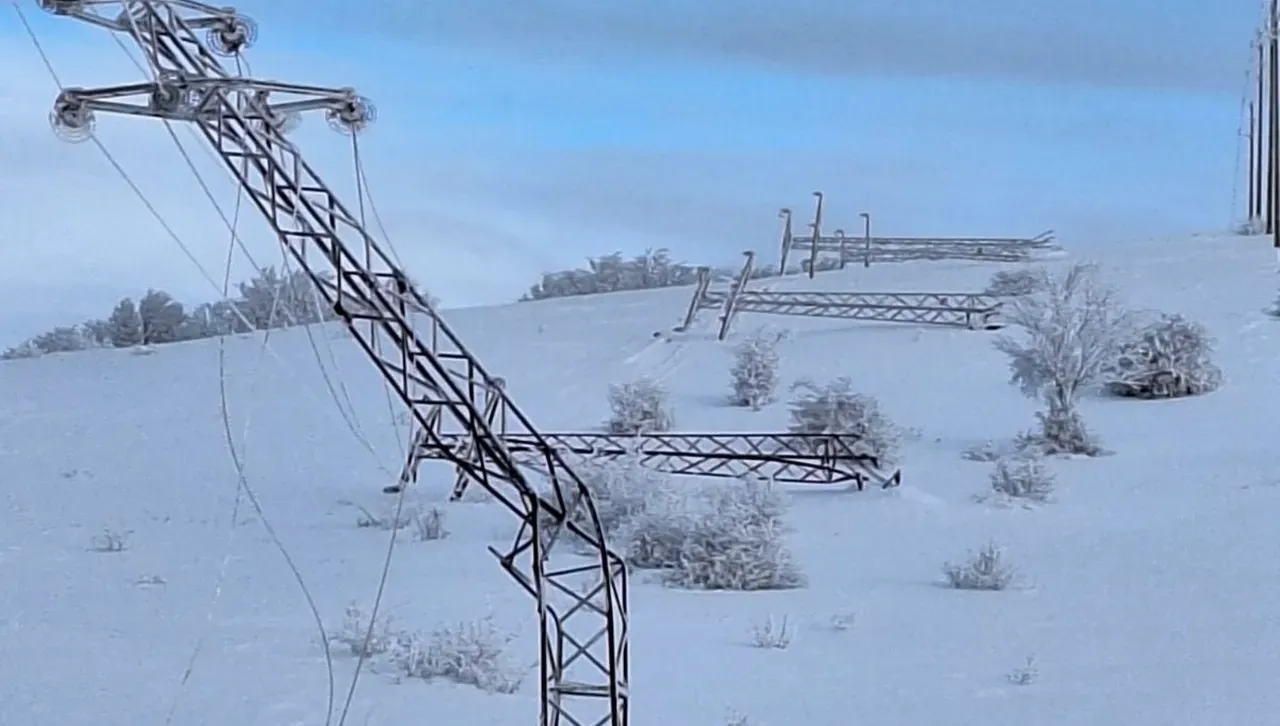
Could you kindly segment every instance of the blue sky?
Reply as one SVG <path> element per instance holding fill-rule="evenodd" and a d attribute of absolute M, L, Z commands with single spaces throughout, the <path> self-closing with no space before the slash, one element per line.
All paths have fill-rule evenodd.
<path fill-rule="evenodd" d="M 813 189 L 827 191 L 829 228 L 858 225 L 858 212 L 870 211 L 883 234 L 1031 235 L 1053 227 L 1064 240 L 1127 238 L 1223 228 L 1230 222 L 1237 136 L 1256 1 L 1079 0 L 1056 4 L 1023 0 L 890 0 L 678 3 L 673 0 L 611 5 L 581 0 L 472 0 L 461 4 L 413 0 L 247 0 L 239 6 L 262 24 L 251 59 L 256 76 L 360 89 L 377 103 L 381 121 L 360 143 L 375 200 L 409 268 L 450 305 L 512 300 L 545 269 L 576 265 L 588 254 L 666 246 L 692 263 L 732 263 L 743 248 L 774 250 L 779 206 L 809 210 Z M 53 139 L 44 120 L 55 91 L 11 10 L 0 17 L 0 188 L 13 207 L 0 241 L 18 252 L 0 287 L 0 343 L 105 311 L 116 298 L 160 286 L 194 302 L 216 294 L 89 145 L 68 146 Z M 98 134 L 218 278 L 227 235 L 161 126 L 133 119 L 103 118 Z M 89 86 L 134 81 L 139 76 L 105 32 L 41 13 L 29 2 L 26 9 L 66 83 Z M 314 118 L 297 133 L 308 154 L 339 190 L 351 191 L 350 143 Z M 235 196 L 207 156 L 195 155 L 228 207 Z M 254 219 L 250 244 L 265 260 L 277 253 Z"/>

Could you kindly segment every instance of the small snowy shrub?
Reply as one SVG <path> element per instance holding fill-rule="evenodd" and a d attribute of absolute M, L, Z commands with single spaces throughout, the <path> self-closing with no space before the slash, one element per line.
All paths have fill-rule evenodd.
<path fill-rule="evenodd" d="M 1221 370 L 1212 362 L 1213 340 L 1203 325 L 1180 316 L 1162 314 L 1159 319 L 1139 330 L 1133 339 L 1123 343 L 1114 362 L 1107 371 L 1107 390 L 1115 395 L 1148 399 L 1185 397 L 1203 394 L 1217 389 L 1223 380 Z"/>
<path fill-rule="evenodd" d="M 870 396 L 854 393 L 850 378 L 841 377 L 821 387 L 810 380 L 800 380 L 791 387 L 795 395 L 790 403 L 791 422 L 789 429 L 792 433 L 807 434 L 848 434 L 859 438 L 859 452 L 875 456 L 881 464 L 888 465 L 896 461 L 902 438 L 902 431 L 884 415 L 877 400 Z"/>
<path fill-rule="evenodd" d="M 1038 423 L 1038 427 L 1019 434 L 1015 439 L 1014 444 L 1017 451 L 1030 455 L 1040 454 L 1049 456 L 1063 454 L 1095 457 L 1106 453 L 1099 440 L 1088 428 L 1078 413 L 1073 409 L 1051 408 L 1049 410 L 1037 412 L 1035 416 Z"/>
<path fill-rule="evenodd" d="M 610 433 L 628 435 L 669 431 L 674 424 L 667 391 L 658 382 L 645 378 L 634 381 L 610 386 L 608 397 L 611 413 L 607 426 Z"/>
<path fill-rule="evenodd" d="M 128 546 L 128 540 L 132 532 L 114 530 L 105 526 L 100 533 L 91 538 L 90 547 L 93 551 L 107 553 L 115 553 L 124 551 Z"/>
<path fill-rule="evenodd" d="M 1037 457 L 1009 457 L 998 460 L 990 476 L 990 483 L 993 494 L 999 497 L 1023 501 L 1044 502 L 1050 499 L 1055 487 L 1055 477 L 1045 466 L 1043 460 Z"/>
<path fill-rule="evenodd" d="M 805 584 L 805 577 L 786 546 L 785 534 L 789 529 L 783 520 L 788 507 L 784 498 L 770 483 L 756 480 L 724 483 L 704 490 L 701 517 L 686 517 L 679 522 L 687 526 L 675 563 L 664 572 L 664 581 L 671 586 L 693 589 L 747 591 L 797 588 Z"/>
<path fill-rule="evenodd" d="M 472 685 L 489 692 L 510 693 L 517 691 L 523 675 L 509 660 L 505 650 L 512 637 L 500 632 L 487 617 L 486 619 L 435 630 L 426 639 L 416 634 L 400 633 L 393 647 L 394 660 L 406 676 L 425 679 L 444 678 L 460 684 Z"/>
<path fill-rule="evenodd" d="M 613 539 L 622 529 L 643 513 L 654 498 L 662 496 L 672 485 L 667 475 L 643 466 L 638 455 L 631 454 L 617 458 L 598 458 L 584 459 L 573 468 L 589 492 L 602 528 L 607 538 Z M 588 511 L 580 505 L 570 516 L 575 522 L 585 528 L 589 527 Z"/>
<path fill-rule="evenodd" d="M 1075 410 L 1076 402 L 1082 390 L 1100 381 L 1132 327 L 1132 316 L 1118 304 L 1114 290 L 1101 282 L 1097 266 L 1078 263 L 1059 276 L 1040 270 L 1036 288 L 1032 293 L 1006 301 L 1004 317 L 1013 328 L 1021 333 L 1020 337 L 1003 336 L 996 341 L 996 348 L 1010 357 L 1011 384 L 1017 385 L 1026 397 L 1044 401 L 1048 412 L 1038 416 L 1042 430 L 1023 439 L 1022 444 L 1040 443 L 1046 453 L 1062 453 L 1098 455 L 1102 450 L 1087 431 Z"/>
<path fill-rule="evenodd" d="M 779 621 L 775 621 L 773 617 L 769 615 L 764 621 L 752 624 L 751 628 L 752 642 L 753 646 L 758 648 L 784 650 L 791 644 L 793 636 L 789 628 L 787 619 L 784 615 Z"/>
<path fill-rule="evenodd" d="M 424 512 L 415 512 L 413 516 L 416 537 L 420 541 L 434 541 L 446 538 L 449 534 L 444 522 L 444 512 L 435 506 Z"/>
<path fill-rule="evenodd" d="M 773 401 L 778 381 L 778 371 L 780 363 L 780 345 L 786 336 L 786 331 L 771 331 L 760 327 L 740 343 L 735 350 L 735 362 L 730 372 L 731 376 L 732 400 L 735 405 L 749 407 L 753 410 L 758 410 L 765 404 Z"/>
<path fill-rule="evenodd" d="M 358 528 L 370 528 L 388 530 L 394 529 L 398 530 L 406 528 L 412 523 L 413 519 L 410 512 L 402 511 L 397 515 L 394 505 L 386 515 L 377 515 L 361 506 L 356 505 L 359 511 L 356 522 Z"/>
<path fill-rule="evenodd" d="M 1006 675 L 1006 679 L 1010 684 L 1020 686 L 1027 686 L 1033 684 L 1038 678 L 1039 672 L 1035 665 L 1034 657 L 1027 657 L 1023 666 L 1016 668 Z"/>
<path fill-rule="evenodd" d="M 345 610 L 340 630 L 330 635 L 330 642 L 344 646 L 354 656 L 367 658 L 387 652 L 395 642 L 396 636 L 392 631 L 390 617 L 380 617 L 371 623 L 369 616 L 357 604 L 353 602 Z"/>
<path fill-rule="evenodd" d="M 681 490 L 671 487 L 649 493 L 642 509 L 622 525 L 617 540 L 622 543 L 628 564 L 637 569 L 663 570 L 677 567 L 686 539 L 705 515 L 707 507 L 705 499 L 696 488 Z"/>
<path fill-rule="evenodd" d="M 993 544 L 988 544 L 972 555 L 968 561 L 962 564 L 945 564 L 943 570 L 948 585 L 953 589 L 997 591 L 1006 589 L 1014 580 L 1015 572 L 1005 563 L 1001 549 Z"/>
<path fill-rule="evenodd" d="M 1034 269 L 1025 268 L 1010 270 L 1001 270 L 995 273 L 990 280 L 983 294 L 991 296 L 1010 297 L 1016 297 L 1030 294 L 1036 291 L 1042 279 L 1042 273 Z"/>
<path fill-rule="evenodd" d="M 1017 442 L 998 442 L 990 440 L 966 449 L 962 452 L 962 458 L 970 461 L 985 462 L 994 462 L 1005 457 L 1017 454 L 1018 450 Z"/>

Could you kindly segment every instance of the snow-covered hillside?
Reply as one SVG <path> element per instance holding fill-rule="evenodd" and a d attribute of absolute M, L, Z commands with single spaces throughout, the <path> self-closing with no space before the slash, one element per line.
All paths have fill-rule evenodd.
<path fill-rule="evenodd" d="M 1276 295 L 1275 253 L 1259 238 L 1207 237 L 1073 251 L 1099 261 L 1133 306 L 1185 313 L 1215 334 L 1226 384 L 1210 395 L 1172 402 L 1086 399 L 1081 411 L 1114 456 L 1049 461 L 1059 480 L 1057 501 L 1036 509 L 996 508 L 973 501 L 986 487 L 991 465 L 962 459 L 964 449 L 1028 428 L 1036 407 L 1013 388 L 991 333 L 902 325 L 741 315 L 738 335 L 765 321 L 795 330 L 783 353 L 783 382 L 849 376 L 900 425 L 920 431 L 906 446 L 902 488 L 885 492 L 806 491 L 792 494 L 793 550 L 810 579 L 806 589 L 752 594 L 670 590 L 637 572 L 631 582 L 633 723 L 637 726 L 715 726 L 732 710 L 763 726 L 1017 726 L 1270 724 L 1280 717 L 1280 449 L 1275 444 L 1280 322 L 1263 312 Z M 0 721 L 27 726 L 256 725 L 323 724 L 329 693 L 324 656 L 307 600 L 271 536 L 291 555 L 328 629 L 340 631 L 345 606 L 373 600 L 389 532 L 356 525 L 362 510 L 385 512 L 405 433 L 371 365 L 337 328 L 278 332 L 227 340 L 227 387 L 233 434 L 267 522 L 245 503 L 231 528 L 236 482 L 219 411 L 218 341 L 168 346 L 150 355 L 103 351 L 4 363 L 0 374 Z M 678 429 L 695 431 L 785 430 L 785 401 L 756 412 L 726 406 L 731 349 L 704 325 L 666 341 L 653 335 L 678 323 L 691 291 L 671 289 L 461 310 L 448 316 L 492 373 L 506 377 L 515 400 L 546 430 L 592 430 L 607 416 L 606 386 L 644 374 L 662 380 L 672 392 Z M 493 504 L 444 503 L 453 474 L 429 463 L 414 497 L 443 507 L 451 536 L 435 542 L 403 537 L 394 556 L 385 605 L 399 627 L 425 630 L 491 615 L 494 625 L 515 635 L 509 649 L 521 666 L 534 666 L 536 627 L 531 604 L 485 550 L 509 539 L 515 523 Z M 348 724 L 534 724 L 536 673 L 514 695 L 488 694 L 470 686 L 408 680 L 377 670 L 361 675 Z M 778 289 L 978 292 L 997 267 L 974 262 L 892 264 L 771 283 Z M 1001 544 L 1021 578 L 1003 592 L 965 592 L 940 587 L 942 566 L 989 542 Z M 787 649 L 752 648 L 752 627 L 785 617 L 794 637 Z M 338 703 L 345 697 L 355 659 L 335 647 Z M 126 535 L 121 552 L 96 552 L 104 528 Z M 1006 678 L 1030 658 L 1037 673 L 1023 686 Z"/>

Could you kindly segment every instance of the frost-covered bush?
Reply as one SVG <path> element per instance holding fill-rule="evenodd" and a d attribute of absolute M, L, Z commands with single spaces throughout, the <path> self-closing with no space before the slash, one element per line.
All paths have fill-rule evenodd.
<path fill-rule="evenodd" d="M 962 564 L 945 564 L 943 570 L 948 586 L 955 589 L 997 591 L 1006 589 L 1014 580 L 1017 573 L 1005 562 L 1002 550 L 994 544 L 988 544 L 977 552 L 971 554 L 969 560 Z"/>
<path fill-rule="evenodd" d="M 641 378 L 631 382 L 611 385 L 608 394 L 611 416 L 606 425 L 610 433 L 628 435 L 669 431 L 675 423 L 666 389 L 653 379 Z"/>
<path fill-rule="evenodd" d="M 1212 362 L 1214 341 L 1203 325 L 1178 315 L 1162 314 L 1159 319 L 1138 330 L 1133 338 L 1122 343 L 1115 360 L 1107 369 L 1106 389 L 1115 395 L 1148 399 L 1185 397 L 1207 393 L 1217 389 L 1222 383 L 1222 371 Z"/>
<path fill-rule="evenodd" d="M 783 497 L 768 481 L 744 481 L 713 485 L 703 491 L 704 501 L 701 516 L 683 519 L 683 523 L 688 526 L 674 563 L 664 571 L 664 583 L 673 586 L 693 589 L 746 591 L 786 589 L 804 586 L 806 579 L 785 543 L 785 535 L 789 530 L 784 520 L 788 505 Z"/>
<path fill-rule="evenodd" d="M 1038 425 L 1034 428 L 1019 434 L 1015 439 L 1014 446 L 1016 451 L 1023 454 L 1057 455 L 1062 454 L 1070 455 L 1099 456 L 1106 452 L 1097 436 L 1087 427 L 1082 418 L 1074 408 L 1067 409 L 1050 407 L 1047 411 L 1040 411 L 1035 414 Z"/>
<path fill-rule="evenodd" d="M 757 648 L 783 650 L 789 647 L 793 639 L 793 634 L 789 626 L 788 619 L 785 615 L 779 620 L 775 620 L 772 616 L 768 616 L 765 620 L 751 625 L 752 645 Z"/>
<path fill-rule="evenodd" d="M 618 458 L 591 458 L 575 463 L 574 470 L 589 492 L 602 528 L 607 538 L 613 538 L 627 525 L 645 512 L 651 502 L 657 498 L 670 495 L 671 483 L 667 475 L 643 466 L 640 457 L 634 453 Z M 581 506 L 570 515 L 583 528 L 588 528 L 588 512 Z"/>
<path fill-rule="evenodd" d="M 992 492 L 997 497 L 1015 500 L 1038 502 L 1048 501 L 1052 496 L 1056 482 L 1053 474 L 1039 457 L 1022 456 L 1005 458 L 998 460 L 990 476 L 990 484 Z"/>
<path fill-rule="evenodd" d="M 424 511 L 415 511 L 412 516 L 415 527 L 415 533 L 418 541 L 433 541 L 445 539 L 450 534 L 445 525 L 445 513 L 437 507 L 432 507 Z"/>
<path fill-rule="evenodd" d="M 340 629 L 329 637 L 330 642 L 344 647 L 354 656 L 367 658 L 385 653 L 394 645 L 398 636 L 391 628 L 391 618 L 383 616 L 372 620 L 357 603 L 353 602 L 346 607 Z"/>
<path fill-rule="evenodd" d="M 523 673 L 507 658 L 506 647 L 512 638 L 495 627 L 489 618 L 480 620 L 435 630 L 426 637 L 406 632 L 399 633 L 392 648 L 393 659 L 405 676 L 425 679 L 444 678 L 460 684 L 475 686 L 486 691 L 501 693 L 512 693 L 519 689 Z"/>
<path fill-rule="evenodd" d="M 734 405 L 750 407 L 754 411 L 774 399 L 778 378 L 780 362 L 780 345 L 786 337 L 786 331 L 770 330 L 766 328 L 759 328 L 746 337 L 735 349 L 735 361 L 730 371 L 731 377 L 732 398 Z"/>
<path fill-rule="evenodd" d="M 1118 304 L 1114 290 L 1101 282 L 1097 266 L 1089 264 L 1076 264 L 1059 276 L 1040 271 L 1034 292 L 1007 300 L 1003 316 L 1021 335 L 1003 336 L 996 341 L 996 348 L 1010 357 L 1011 384 L 1017 385 L 1026 397 L 1044 401 L 1048 410 L 1040 416 L 1041 430 L 1035 433 L 1046 452 L 1074 453 L 1097 455 L 1101 450 L 1085 428 L 1075 409 L 1078 397 L 1085 388 L 1101 381 L 1109 364 L 1115 357 L 1122 342 L 1133 328 L 1131 314 Z"/>
<path fill-rule="evenodd" d="M 991 296 L 1008 297 L 1016 297 L 1030 294 L 1036 291 L 1043 278 L 1041 271 L 1030 268 L 1021 268 L 1010 270 L 1001 270 L 994 273 L 983 294 Z"/>
<path fill-rule="evenodd" d="M 847 434 L 859 437 L 859 452 L 875 456 L 885 465 L 893 464 L 897 459 L 902 440 L 902 431 L 882 412 L 878 401 L 873 397 L 853 392 L 852 380 L 842 377 L 820 386 L 809 380 L 797 381 L 792 388 L 794 396 L 790 404 L 790 432 L 802 434 Z"/>

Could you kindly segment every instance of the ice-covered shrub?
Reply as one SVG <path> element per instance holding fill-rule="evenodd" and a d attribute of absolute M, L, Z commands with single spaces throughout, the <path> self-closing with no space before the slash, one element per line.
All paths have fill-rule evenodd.
<path fill-rule="evenodd" d="M 356 520 L 356 527 L 389 530 L 401 530 L 413 523 L 413 511 L 406 509 L 399 509 L 393 504 L 387 507 L 387 512 L 381 515 L 376 514 L 361 506 L 356 505 L 358 512 Z"/>
<path fill-rule="evenodd" d="M 735 360 L 730 372 L 731 376 L 732 400 L 735 405 L 749 407 L 753 410 L 759 410 L 761 406 L 772 401 L 777 387 L 780 362 L 780 345 L 786 336 L 786 331 L 770 330 L 766 328 L 759 328 L 746 337 L 734 350 Z"/>
<path fill-rule="evenodd" d="M 1041 502 L 1048 501 L 1052 496 L 1056 482 L 1053 474 L 1045 465 L 1041 458 L 1029 456 L 1003 458 L 997 461 L 989 479 L 992 493 L 998 497 L 1022 501 Z"/>
<path fill-rule="evenodd" d="M 794 396 L 790 404 L 790 432 L 802 434 L 849 434 L 859 438 L 859 452 L 875 456 L 884 465 L 893 464 L 897 459 L 902 440 L 902 431 L 883 413 L 877 400 L 870 396 L 853 392 L 853 382 L 845 376 L 821 386 L 809 380 L 797 381 L 792 388 Z"/>
<path fill-rule="evenodd" d="M 793 635 L 789 627 L 787 616 L 783 616 L 780 620 L 775 620 L 772 616 L 768 616 L 764 621 L 751 624 L 752 643 L 755 648 L 784 650 L 792 643 Z"/>
<path fill-rule="evenodd" d="M 948 586 L 955 589 L 996 591 L 1005 589 L 1015 580 L 1015 571 L 1005 562 L 1002 550 L 994 544 L 988 544 L 974 554 L 963 564 L 945 564 L 943 570 Z"/>
<path fill-rule="evenodd" d="M 392 647 L 398 637 L 391 627 L 391 618 L 383 616 L 372 620 L 357 603 L 353 602 L 346 607 L 340 629 L 330 635 L 330 642 L 344 647 L 354 656 L 367 658 L 385 653 Z"/>
<path fill-rule="evenodd" d="M 668 475 L 642 465 L 641 459 L 635 452 L 621 457 L 604 457 L 588 458 L 575 462 L 574 470 L 589 492 L 602 528 L 606 536 L 612 539 L 629 523 L 645 512 L 650 502 L 657 497 L 664 496 L 672 485 Z M 584 506 L 578 506 L 571 514 L 571 518 L 582 527 L 589 528 L 588 513 Z"/>
<path fill-rule="evenodd" d="M 508 658 L 506 647 L 512 638 L 495 627 L 489 618 L 435 630 L 426 637 L 410 633 L 399 633 L 392 649 L 394 661 L 406 676 L 425 679 L 444 678 L 460 684 L 472 685 L 489 692 L 510 693 L 517 691 L 523 678 L 521 671 Z"/>
<path fill-rule="evenodd" d="M 785 538 L 788 528 L 784 520 L 788 505 L 783 496 L 768 482 L 757 480 L 742 480 L 709 487 L 702 492 L 704 506 L 700 516 L 682 520 L 688 526 L 674 564 L 664 572 L 664 581 L 671 586 L 695 589 L 748 591 L 796 588 L 805 585 L 805 578 L 786 545 Z"/>
<path fill-rule="evenodd" d="M 1020 268 L 1009 270 L 1001 270 L 994 273 L 983 293 L 984 295 L 1004 297 L 1016 297 L 1030 294 L 1036 291 L 1043 278 L 1041 271 L 1031 268 Z"/>
<path fill-rule="evenodd" d="M 1038 679 L 1039 673 L 1035 663 L 1034 657 L 1028 656 L 1025 660 L 1024 665 L 1014 669 L 1006 675 L 1006 679 L 1010 684 L 1020 686 L 1027 686 L 1032 684 Z"/>
<path fill-rule="evenodd" d="M 1159 318 L 1137 331 L 1133 338 L 1122 343 L 1114 361 L 1107 369 L 1106 389 L 1115 395 L 1148 399 L 1185 397 L 1207 393 L 1217 389 L 1222 381 L 1222 372 L 1213 362 L 1213 340 L 1203 325 L 1178 315 L 1162 314 Z"/>
<path fill-rule="evenodd" d="M 435 506 L 423 511 L 415 511 L 412 516 L 415 527 L 415 533 L 418 541 L 430 541 L 441 540 L 449 536 L 449 532 L 444 523 L 445 516 L 444 512 Z"/>
<path fill-rule="evenodd" d="M 100 533 L 91 538 L 90 549 L 97 552 L 110 553 L 122 552 L 128 548 L 128 541 L 133 531 L 122 531 L 113 529 L 105 526 Z"/>
<path fill-rule="evenodd" d="M 1021 334 L 1017 337 L 1003 336 L 996 341 L 996 348 L 1010 357 L 1011 384 L 1017 385 L 1026 397 L 1044 401 L 1048 410 L 1038 417 L 1042 430 L 1033 434 L 1046 452 L 1096 455 L 1102 451 L 1087 431 L 1075 410 L 1077 400 L 1083 389 L 1100 381 L 1132 327 L 1132 315 L 1117 303 L 1115 291 L 1100 280 L 1098 267 L 1088 264 L 1076 264 L 1059 276 L 1040 271 L 1036 288 L 1032 293 L 1007 300 L 1003 317 Z M 1023 444 L 1032 442 L 1024 435 Z"/>
<path fill-rule="evenodd" d="M 606 424 L 610 433 L 628 435 L 669 431 L 675 423 L 666 389 L 650 378 L 641 378 L 634 381 L 610 386 L 608 399 L 612 415 Z"/>
<path fill-rule="evenodd" d="M 621 525 L 617 540 L 622 544 L 627 562 L 634 568 L 660 570 L 677 566 L 687 538 L 705 515 L 708 508 L 697 484 L 682 488 L 677 485 L 648 492 L 642 508 Z"/>
<path fill-rule="evenodd" d="M 1087 426 L 1076 410 L 1051 407 L 1047 410 L 1036 412 L 1035 417 L 1038 424 L 1035 428 L 1022 432 L 1015 437 L 1014 445 L 1017 452 L 1027 455 L 1081 455 L 1093 457 L 1106 453 L 1099 439 Z"/>
<path fill-rule="evenodd" d="M 988 440 L 970 447 L 961 452 L 962 458 L 970 461 L 985 462 L 995 462 L 1002 458 L 1018 453 L 1017 441 L 1000 441 Z"/>

